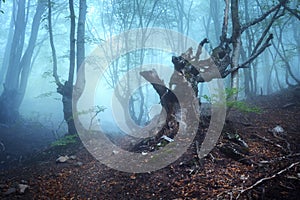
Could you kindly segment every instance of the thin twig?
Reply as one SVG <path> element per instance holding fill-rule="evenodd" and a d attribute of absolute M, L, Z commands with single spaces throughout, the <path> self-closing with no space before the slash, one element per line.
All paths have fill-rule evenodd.
<path fill-rule="evenodd" d="M 273 145 L 285 151 L 284 147 L 283 147 L 280 145 L 276 143 L 265 137 L 261 136 L 257 135 L 259 134 L 254 134 L 255 136 Z"/>
<path fill-rule="evenodd" d="M 281 7 L 281 3 L 278 4 L 269 10 L 261 16 L 255 19 L 254 20 L 243 25 L 242 24 L 241 31 L 241 32 L 245 31 L 248 28 L 262 21 L 273 12 Z"/>
<path fill-rule="evenodd" d="M 240 192 L 236 198 L 237 199 L 239 199 L 241 195 L 247 191 L 248 191 L 254 188 L 260 184 L 268 180 L 269 180 L 273 179 L 287 171 L 295 166 L 300 164 L 300 162 L 296 162 L 294 163 L 293 163 L 287 167 L 274 174 L 271 176 L 263 178 L 259 180 L 250 186 L 240 191 Z"/>
<path fill-rule="evenodd" d="M 295 9 L 292 9 L 287 6 L 285 1 L 283 1 L 282 4 L 283 7 L 287 10 L 294 16 L 299 20 L 300 20 L 300 15 L 296 12 L 299 12 Z"/>
<path fill-rule="evenodd" d="M 279 157 L 269 160 L 263 160 L 258 162 L 261 164 L 267 164 L 272 163 L 283 160 L 284 159 L 296 157 L 299 157 L 300 155 L 300 153 L 294 153 L 296 154 L 291 154 Z"/>
<path fill-rule="evenodd" d="M 5 151 L 5 147 L 4 143 L 0 142 L 0 146 L 2 147 L 2 151 Z"/>
<path fill-rule="evenodd" d="M 271 40 L 273 39 L 273 35 L 271 33 L 261 48 L 258 49 L 254 54 L 249 57 L 251 58 L 247 58 L 249 59 L 240 65 L 239 64 L 239 68 L 247 68 L 249 64 L 259 56 L 267 47 L 271 46 L 270 41 Z"/>

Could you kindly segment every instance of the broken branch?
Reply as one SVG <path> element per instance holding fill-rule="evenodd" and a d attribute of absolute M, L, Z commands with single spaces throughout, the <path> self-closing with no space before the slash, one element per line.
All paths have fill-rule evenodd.
<path fill-rule="evenodd" d="M 299 165 L 300 163 L 300 162 L 296 162 L 294 163 L 293 163 L 287 167 L 274 174 L 271 176 L 263 178 L 259 180 L 252 185 L 244 189 L 242 189 L 236 198 L 237 199 L 239 199 L 242 194 L 254 188 L 260 184 L 268 180 L 274 179 L 275 178 L 280 175 L 284 173 L 295 166 Z"/>

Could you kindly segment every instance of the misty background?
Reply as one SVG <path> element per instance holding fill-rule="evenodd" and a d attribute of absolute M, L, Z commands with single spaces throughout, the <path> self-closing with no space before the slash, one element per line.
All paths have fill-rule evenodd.
<path fill-rule="evenodd" d="M 53 75 L 53 59 L 49 39 L 48 2 L 41 0 L 37 1 L 29 0 L 12 0 L 10 1 L 1 1 L 0 7 L 1 11 L 0 18 L 1 27 L 0 42 L 0 91 L 3 100 L 5 87 L 15 89 L 19 96 L 16 104 L 13 105 L 20 117 L 30 121 L 37 121 L 51 130 L 55 130 L 60 136 L 66 133 L 67 126 L 64 120 L 62 97 L 57 91 L 57 85 Z M 225 3 L 221 0 L 200 1 L 186 0 L 169 1 L 165 0 L 100 0 L 86 2 L 87 7 L 84 36 L 85 56 L 89 55 L 96 47 L 111 37 L 131 29 L 140 28 L 158 27 L 177 31 L 197 41 L 208 38 L 210 42 L 205 48 L 208 55 L 219 43 L 221 32 Z M 280 13 L 281 15 L 272 25 L 268 32 L 273 34 L 272 45 L 265 50 L 249 67 L 239 70 L 239 99 L 253 98 L 257 95 L 269 95 L 300 82 L 300 21 L 289 13 Z M 115 60 L 110 66 L 105 76 L 99 83 L 95 97 L 99 106 L 106 108 L 96 116 L 107 132 L 119 131 L 113 122 L 111 110 L 111 99 L 112 93 L 123 74 L 136 67 L 151 63 L 157 63 L 172 66 L 171 58 L 173 54 L 151 49 L 145 49 L 131 52 Z M 53 39 L 56 51 L 57 61 L 57 74 L 62 83 L 68 80 L 70 56 L 70 26 L 71 20 L 68 1 L 51 1 Z M 148 123 L 154 115 L 159 113 L 159 98 L 150 84 L 136 90 L 130 98 L 130 116 L 137 124 L 142 126 Z M 251 55 L 251 51 L 255 48 L 255 43 L 260 37 L 271 20 L 273 15 L 269 15 L 264 21 L 248 28 L 242 36 L 241 62 Z M 275 1 L 253 1 L 241 0 L 239 10 L 240 22 L 244 24 L 260 16 L 275 5 Z M 199 84 L 199 98 L 208 93 L 205 84 Z M 78 20 L 80 9 L 79 1 L 74 1 L 75 20 Z M 10 75 L 18 71 L 18 86 L 9 86 L 9 82 L 17 76 Z M 292 9 L 299 10 L 299 0 L 294 0 L 289 4 Z M 123 90 L 118 97 L 120 101 L 127 95 Z M 230 78 L 226 77 L 226 87 L 230 87 Z M 174 47 L 174 49 L 188 49 L 189 46 Z M 2 120 L 1 125 L 9 124 Z M 229 24 L 229 34 L 231 31 L 231 24 Z M 15 39 L 17 31 L 19 39 Z M 11 65 L 18 66 L 14 69 Z M 202 97 L 201 102 L 206 101 Z"/>

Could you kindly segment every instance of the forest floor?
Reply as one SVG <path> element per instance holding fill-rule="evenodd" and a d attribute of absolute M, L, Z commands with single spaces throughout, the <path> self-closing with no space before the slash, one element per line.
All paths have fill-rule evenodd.
<path fill-rule="evenodd" d="M 50 147 L 38 153 L 33 154 L 21 166 L 0 170 L 0 199 L 7 199 L 178 199 L 295 199 L 299 199 L 300 193 L 300 88 L 291 88 L 278 93 L 267 96 L 259 96 L 248 102 L 261 108 L 262 113 L 241 113 L 237 111 L 231 111 L 218 144 L 207 157 L 198 162 L 194 143 L 182 157 L 165 168 L 149 173 L 133 174 L 118 171 L 107 167 L 95 160 L 80 142 L 63 146 Z M 251 162 L 246 163 L 236 160 L 221 152 L 219 146 L 227 141 L 223 135 L 227 132 L 238 133 L 249 146 L 249 152 L 245 158 Z M 75 155 L 71 161 L 64 163 L 55 163 L 59 155 Z M 22 195 L 19 190 L 13 190 L 18 184 L 29 185 Z M 281 126 L 284 131 L 280 136 L 272 131 L 275 126 Z"/>

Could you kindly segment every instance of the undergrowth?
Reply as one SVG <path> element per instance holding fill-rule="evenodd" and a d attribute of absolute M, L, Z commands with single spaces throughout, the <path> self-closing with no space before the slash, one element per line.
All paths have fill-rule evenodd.
<path fill-rule="evenodd" d="M 208 102 L 212 104 L 212 103 L 216 104 L 220 103 L 219 100 L 220 99 L 225 99 L 226 107 L 230 109 L 233 108 L 241 112 L 248 113 L 250 112 L 255 113 L 261 113 L 262 111 L 259 107 L 255 106 L 253 106 L 243 101 L 236 100 L 235 101 L 233 97 L 239 93 L 237 92 L 239 92 L 237 88 L 226 88 L 225 91 L 220 92 L 218 95 L 212 95 L 211 97 L 207 95 L 203 95 L 202 97 Z M 220 98 L 220 96 L 221 94 L 222 98 Z"/>
<path fill-rule="evenodd" d="M 70 135 L 66 135 L 63 137 L 55 141 L 51 144 L 52 147 L 59 146 L 65 146 L 69 144 L 73 144 L 77 142 L 78 140 L 78 135 L 74 134 Z"/>

